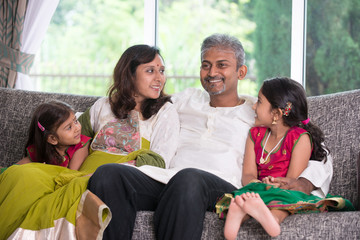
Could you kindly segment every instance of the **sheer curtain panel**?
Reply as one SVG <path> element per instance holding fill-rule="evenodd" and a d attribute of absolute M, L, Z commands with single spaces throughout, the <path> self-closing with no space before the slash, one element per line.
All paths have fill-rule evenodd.
<path fill-rule="evenodd" d="M 52 17 L 59 3 L 59 0 L 29 0 L 27 6 L 25 19 L 20 49 L 21 51 L 31 55 L 35 55 L 40 48 L 40 46 L 44 38 Z M 18 72 L 15 87 L 18 89 L 35 90 L 34 82 L 32 80 L 28 75 L 28 72 Z"/>

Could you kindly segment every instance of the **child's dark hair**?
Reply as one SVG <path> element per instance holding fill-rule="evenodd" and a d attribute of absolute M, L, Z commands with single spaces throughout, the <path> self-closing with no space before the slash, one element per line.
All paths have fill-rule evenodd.
<path fill-rule="evenodd" d="M 305 91 L 301 84 L 289 78 L 283 77 L 276 78 L 270 79 L 264 81 L 260 91 L 267 99 L 270 103 L 273 109 L 281 108 L 284 113 L 287 103 L 291 103 L 292 105 L 288 115 L 283 115 L 283 120 L 284 124 L 290 127 L 297 126 L 302 128 L 309 132 L 312 138 L 313 144 L 313 149 L 311 159 L 321 161 L 325 159 L 326 161 L 329 150 L 322 144 L 325 139 L 324 134 L 319 127 L 310 121 L 306 124 L 301 123 L 309 118 L 308 113 L 308 106 Z"/>
<path fill-rule="evenodd" d="M 158 48 L 145 45 L 134 45 L 126 50 L 122 55 L 114 69 L 113 78 L 113 83 L 108 92 L 109 100 L 112 111 L 117 118 L 122 119 L 126 118 L 129 112 L 135 108 L 136 104 L 134 94 L 136 92 L 135 79 L 136 68 L 141 64 L 149 63 L 155 59 L 156 55 L 162 57 Z M 141 112 L 144 119 L 147 119 L 158 112 L 161 107 L 167 102 L 171 102 L 170 96 L 167 96 L 164 92 L 163 88 L 158 99 L 146 99 L 141 106 Z"/>
<path fill-rule="evenodd" d="M 58 137 L 56 133 L 59 126 L 67 120 L 70 116 L 71 112 L 74 112 L 73 108 L 66 103 L 59 101 L 52 101 L 50 102 L 41 104 L 34 111 L 29 129 L 29 133 L 28 140 L 25 146 L 25 155 L 27 155 L 27 149 L 30 145 L 34 145 L 36 153 L 36 157 L 37 161 L 57 165 L 63 162 L 63 158 L 57 151 L 55 146 L 51 144 L 47 141 L 50 134 Z"/>

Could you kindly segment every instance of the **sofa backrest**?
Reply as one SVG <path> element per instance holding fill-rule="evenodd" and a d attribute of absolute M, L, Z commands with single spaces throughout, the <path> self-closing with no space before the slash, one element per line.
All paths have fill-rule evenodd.
<path fill-rule="evenodd" d="M 358 172 L 357 159 L 360 152 L 360 140 L 359 136 L 360 122 L 360 89 L 351 91 L 326 95 L 311 97 L 308 98 L 310 115 L 311 120 L 315 122 L 324 132 L 326 137 L 325 143 L 330 150 L 333 157 L 334 174 L 330 190 L 330 194 L 340 195 L 348 199 L 357 207 L 358 195 L 357 176 Z M 24 143 L 26 143 L 28 127 L 31 119 L 31 115 L 35 107 L 41 103 L 56 99 L 66 102 L 73 106 L 76 111 L 83 112 L 99 98 L 94 96 L 84 96 L 76 95 L 38 92 L 0 88 L 0 166 L 8 166 L 20 160 L 23 156 Z"/>
<path fill-rule="evenodd" d="M 333 158 L 333 165 L 334 173 L 330 188 L 330 193 L 334 195 L 340 195 L 348 199 L 358 208 L 358 191 L 357 180 L 358 170 L 357 161 L 360 151 L 360 93 L 360 89 L 356 90 L 332 94 L 310 97 L 308 98 L 310 118 L 322 129 L 325 135 L 325 144 L 328 147 Z"/>

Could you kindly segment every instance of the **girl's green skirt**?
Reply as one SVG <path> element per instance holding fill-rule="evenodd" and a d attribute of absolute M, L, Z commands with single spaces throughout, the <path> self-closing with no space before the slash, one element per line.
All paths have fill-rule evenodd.
<path fill-rule="evenodd" d="M 235 192 L 224 194 L 217 202 L 215 207 L 216 211 L 220 218 L 224 219 L 228 210 L 232 198 L 247 192 L 253 192 L 258 193 L 269 209 L 287 210 L 290 214 L 301 213 L 323 212 L 330 211 L 354 211 L 355 209 L 350 201 L 339 196 L 335 196 L 328 194 L 324 199 L 313 195 L 308 195 L 300 191 L 286 190 L 274 187 L 274 186 L 262 183 L 250 183 L 242 188 L 234 191 Z"/>

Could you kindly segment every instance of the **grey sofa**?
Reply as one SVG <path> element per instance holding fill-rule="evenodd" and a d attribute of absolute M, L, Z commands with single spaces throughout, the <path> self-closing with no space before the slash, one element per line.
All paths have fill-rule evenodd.
<path fill-rule="evenodd" d="M 360 90 L 351 91 L 308 98 L 310 109 L 310 117 L 322 128 L 326 135 L 326 144 L 329 148 L 333 157 L 334 174 L 330 190 L 330 194 L 340 195 L 350 200 L 358 210 L 359 205 L 358 172 L 359 165 L 360 141 L 359 133 L 360 127 Z M 76 111 L 83 111 L 94 103 L 98 97 L 37 92 L 0 88 L 0 166 L 9 166 L 22 158 L 23 149 L 27 136 L 27 129 L 33 109 L 39 104 L 54 99 L 62 100 L 72 105 Z M 360 211 L 352 212 L 337 212 L 291 215 L 281 225 L 282 232 L 278 239 L 360 239 Z M 153 212 L 138 212 L 134 231 L 133 239 L 155 239 L 152 221 Z M 205 218 L 202 239 L 223 239 L 223 221 L 218 219 L 215 213 L 207 212 Z M 238 239 L 266 239 L 270 238 L 257 222 L 251 219 L 242 226 L 238 235 Z"/>

